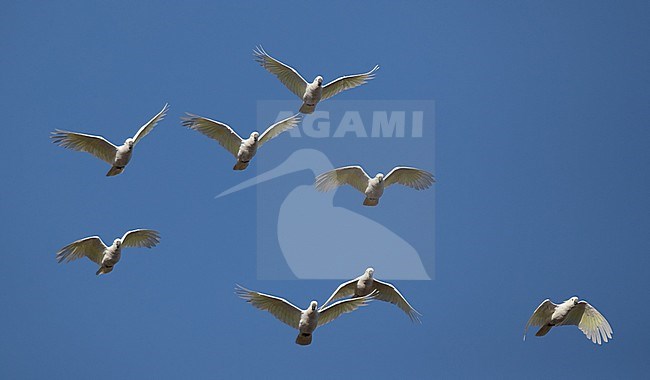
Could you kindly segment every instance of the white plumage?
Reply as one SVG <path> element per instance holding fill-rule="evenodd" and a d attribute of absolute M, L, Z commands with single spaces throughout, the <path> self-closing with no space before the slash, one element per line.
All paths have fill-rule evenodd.
<path fill-rule="evenodd" d="M 195 130 L 216 141 L 234 156 L 238 160 L 232 170 L 243 170 L 248 166 L 250 161 L 255 155 L 257 151 L 261 146 L 281 133 L 297 126 L 301 120 L 301 116 L 297 114 L 276 123 L 267 128 L 261 135 L 256 131 L 252 132 L 248 139 L 241 138 L 231 127 L 224 123 L 195 115 L 188 114 L 188 117 L 182 119 L 183 125 L 191 129 Z"/>
<path fill-rule="evenodd" d="M 89 153 L 111 165 L 111 169 L 107 172 L 106 176 L 113 176 L 122 173 L 125 167 L 131 160 L 133 149 L 138 142 L 145 136 L 150 133 L 153 129 L 164 117 L 169 108 L 167 103 L 162 110 L 148 122 L 142 126 L 132 138 L 127 138 L 122 146 L 116 146 L 101 136 L 92 135 L 61 130 L 55 130 L 51 135 L 53 142 L 63 147 L 75 150 Z"/>
<path fill-rule="evenodd" d="M 385 176 L 379 172 L 373 179 L 359 166 L 348 166 L 335 169 L 319 175 L 316 177 L 315 186 L 318 191 L 328 191 L 345 184 L 350 185 L 359 191 L 363 193 L 366 197 L 363 204 L 367 206 L 376 206 L 379 202 L 379 198 L 383 195 L 384 189 L 391 185 L 396 183 L 413 188 L 417 190 L 428 189 L 435 181 L 433 175 L 426 171 L 420 169 L 409 167 L 395 167 Z"/>
<path fill-rule="evenodd" d="M 309 345 L 312 341 L 312 334 L 315 329 L 328 323 L 339 317 L 342 314 L 351 312 L 368 303 L 377 293 L 371 293 L 365 296 L 353 298 L 337 302 L 327 307 L 323 306 L 319 309 L 316 301 L 311 301 L 310 305 L 307 309 L 302 310 L 284 299 L 274 296 L 261 293 L 247 289 L 238 285 L 235 292 L 240 297 L 245 300 L 258 309 L 267 311 L 278 319 L 291 327 L 300 330 L 295 342 L 300 345 Z"/>
<path fill-rule="evenodd" d="M 111 246 L 106 246 L 99 236 L 88 237 L 74 242 L 64 247 L 57 252 L 56 258 L 59 263 L 64 261 L 69 262 L 81 258 L 85 256 L 100 266 L 96 274 L 97 275 L 108 273 L 112 271 L 114 266 L 120 260 L 122 247 L 142 247 L 151 248 L 157 245 L 160 241 L 160 236 L 157 231 L 148 229 L 137 229 L 126 232 L 121 238 L 115 239 Z"/>
<path fill-rule="evenodd" d="M 367 268 L 363 275 L 340 285 L 323 305 L 323 307 L 335 300 L 351 296 L 354 297 L 362 297 L 377 291 L 375 298 L 382 301 L 388 302 L 395 305 L 405 312 L 412 321 L 420 322 L 419 317 L 421 314 L 408 303 L 402 294 L 398 291 L 394 285 L 379 280 L 374 277 L 374 268 Z"/>
<path fill-rule="evenodd" d="M 612 338 L 613 331 L 607 320 L 595 308 L 585 301 L 578 301 L 578 297 L 573 297 L 560 304 L 555 304 L 548 299 L 544 300 L 537 308 L 527 323 L 524 332 L 524 340 L 529 326 L 541 326 L 540 330 L 536 333 L 536 336 L 543 336 L 547 334 L 553 326 L 575 325 L 594 343 L 600 344 Z"/>
<path fill-rule="evenodd" d="M 268 71 L 276 76 L 287 88 L 301 99 L 303 103 L 299 111 L 305 114 L 313 113 L 317 104 L 321 101 L 329 98 L 345 90 L 359 86 L 374 78 L 375 73 L 379 68 L 378 64 L 368 72 L 360 74 L 351 75 L 340 77 L 333 81 L 323 86 L 323 76 L 318 76 L 310 83 L 305 80 L 295 69 L 273 58 L 260 46 L 254 50 L 254 54 L 258 63 Z"/>

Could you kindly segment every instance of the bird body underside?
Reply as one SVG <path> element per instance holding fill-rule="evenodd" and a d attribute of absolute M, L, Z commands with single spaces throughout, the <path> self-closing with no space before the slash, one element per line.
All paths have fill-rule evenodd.
<path fill-rule="evenodd" d="M 300 345 L 307 345 L 311 344 L 312 340 L 312 333 L 316 328 L 318 324 L 318 311 L 313 311 L 310 309 L 302 312 L 301 318 L 298 327 L 299 333 L 296 339 L 296 343 Z"/>
<path fill-rule="evenodd" d="M 379 198 L 383 195 L 384 189 L 382 184 L 375 179 L 371 179 L 364 193 L 365 193 L 366 197 L 362 205 L 369 206 L 376 206 L 379 202 Z"/>
<path fill-rule="evenodd" d="M 320 100 L 322 95 L 322 87 L 316 85 L 312 83 L 307 86 L 305 93 L 302 99 L 303 103 L 299 110 L 300 113 L 306 114 L 310 114 L 314 112 L 316 106 Z"/>
<path fill-rule="evenodd" d="M 551 316 L 551 319 L 549 323 L 543 326 L 537 331 L 536 336 L 543 336 L 547 334 L 554 326 L 561 325 L 571 311 L 573 309 L 574 305 L 572 301 L 567 301 L 557 306 L 557 307 Z"/>
<path fill-rule="evenodd" d="M 565 302 L 559 305 L 552 314 L 550 324 L 555 325 L 561 324 L 574 307 L 573 302 L 569 301 L 570 302 Z"/>
<path fill-rule="evenodd" d="M 101 265 L 101 266 L 95 274 L 98 275 L 109 273 L 114 269 L 114 265 L 118 263 L 121 257 L 121 250 L 114 247 L 116 246 L 112 246 L 105 250 Z"/>
<path fill-rule="evenodd" d="M 322 94 L 322 87 L 317 85 L 316 83 L 310 83 L 307 87 L 303 96 L 302 100 L 306 103 L 315 105 L 321 100 Z"/>
<path fill-rule="evenodd" d="M 255 156 L 257 149 L 257 143 L 253 141 L 250 138 L 243 141 L 242 142 L 238 151 L 237 156 L 237 163 L 234 165 L 233 170 L 243 170 L 247 168 L 251 159 Z"/>
<path fill-rule="evenodd" d="M 373 292 L 374 288 L 372 279 L 360 279 L 357 283 L 354 294 L 354 297 L 366 296 Z"/>
<path fill-rule="evenodd" d="M 129 150 L 125 145 L 121 145 L 123 146 L 118 147 L 113 165 L 109 171 L 107 172 L 106 176 L 114 176 L 120 174 L 124 171 L 125 167 L 129 162 L 131 158 L 132 154 L 132 150 Z"/>

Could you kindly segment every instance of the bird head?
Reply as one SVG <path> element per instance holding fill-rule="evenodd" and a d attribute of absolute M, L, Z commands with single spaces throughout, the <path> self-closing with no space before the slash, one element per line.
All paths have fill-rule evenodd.
<path fill-rule="evenodd" d="M 310 305 L 310 309 L 313 311 L 316 311 L 318 305 L 316 301 L 311 301 Z"/>
<path fill-rule="evenodd" d="M 374 272 L 374 268 L 370 267 L 366 269 L 366 274 L 367 274 L 371 277 L 373 276 Z"/>
<path fill-rule="evenodd" d="M 378 173 L 376 176 L 376 180 L 377 178 L 379 182 L 383 182 L 384 178 L 384 174 L 382 173 Z"/>
<path fill-rule="evenodd" d="M 571 301 L 572 301 L 574 306 L 578 304 L 579 300 L 579 298 L 574 296 L 575 297 L 571 297 L 570 300 Z"/>
<path fill-rule="evenodd" d="M 125 140 L 125 144 L 128 148 L 130 151 L 133 148 L 134 144 L 134 140 L 132 138 L 128 138 Z"/>
<path fill-rule="evenodd" d="M 322 86 L 323 78 L 322 76 L 317 76 L 315 79 L 315 81 L 319 87 Z"/>
<path fill-rule="evenodd" d="M 250 136 L 254 141 L 258 141 L 259 135 L 260 134 L 256 131 L 254 132 L 252 132 Z"/>
<path fill-rule="evenodd" d="M 114 240 L 113 245 L 114 245 L 118 248 L 120 248 L 120 247 L 122 243 L 122 241 L 118 238 Z"/>

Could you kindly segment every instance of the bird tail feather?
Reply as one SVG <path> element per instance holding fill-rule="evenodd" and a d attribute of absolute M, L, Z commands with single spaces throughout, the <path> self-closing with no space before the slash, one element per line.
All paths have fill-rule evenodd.
<path fill-rule="evenodd" d="M 543 325 L 535 335 L 538 336 L 543 336 L 547 334 L 553 326 L 551 325 Z"/>
<path fill-rule="evenodd" d="M 313 113 L 315 109 L 315 105 L 310 105 L 304 102 L 299 110 L 299 112 L 305 114 L 309 114 Z"/>
<path fill-rule="evenodd" d="M 106 176 L 114 176 L 119 174 L 123 172 L 124 168 L 112 167 L 111 168 L 106 174 Z"/>
<path fill-rule="evenodd" d="M 296 343 L 300 345 L 310 345 L 312 341 L 312 334 L 310 333 L 299 333 L 296 339 Z"/>
<path fill-rule="evenodd" d="M 365 198 L 363 205 L 368 206 L 377 206 L 379 202 L 379 199 L 377 199 Z"/>
<path fill-rule="evenodd" d="M 247 168 L 249 164 L 249 162 L 245 162 L 237 161 L 238 162 L 234 165 L 233 170 L 243 170 Z"/>
<path fill-rule="evenodd" d="M 101 266 L 96 273 L 97 276 L 104 274 L 110 273 L 113 269 L 113 267 L 109 267 Z"/>

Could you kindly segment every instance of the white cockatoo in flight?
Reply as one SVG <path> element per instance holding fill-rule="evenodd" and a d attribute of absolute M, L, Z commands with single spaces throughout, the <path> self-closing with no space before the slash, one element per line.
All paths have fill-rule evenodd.
<path fill-rule="evenodd" d="M 342 284 L 336 289 L 330 297 L 323 305 L 323 307 L 327 305 L 331 302 L 341 298 L 350 297 L 360 297 L 368 295 L 375 291 L 378 292 L 374 298 L 378 300 L 388 302 L 395 305 L 405 312 L 412 321 L 420 322 L 419 317 L 421 314 L 414 309 L 406 300 L 402 294 L 398 291 L 394 285 L 379 280 L 374 277 L 374 268 L 367 268 L 363 275 Z"/>
<path fill-rule="evenodd" d="M 364 84 L 368 81 L 374 78 L 375 73 L 379 68 L 378 64 L 368 72 L 360 74 L 351 75 L 340 77 L 323 86 L 323 77 L 318 75 L 310 84 L 293 68 L 273 58 L 260 46 L 254 50 L 254 54 L 258 63 L 268 71 L 276 76 L 287 88 L 301 99 L 304 102 L 298 111 L 304 114 L 309 114 L 313 113 L 317 104 L 321 101 L 329 98 L 341 92 Z"/>
<path fill-rule="evenodd" d="M 376 293 L 371 293 L 365 296 L 352 298 L 342 301 L 337 302 L 329 306 L 318 308 L 317 301 L 311 301 L 310 305 L 306 310 L 302 310 L 284 299 L 274 296 L 261 293 L 237 286 L 236 291 L 237 295 L 248 302 L 255 307 L 262 310 L 266 310 L 278 319 L 291 327 L 300 330 L 295 342 L 300 345 L 309 345 L 312 341 L 312 334 L 315 329 L 328 323 L 339 317 L 342 314 L 351 312 L 366 304 L 374 297 Z"/>
<path fill-rule="evenodd" d="M 411 167 L 396 167 L 389 172 L 385 177 L 383 173 L 378 173 L 373 179 L 359 166 L 347 166 L 335 169 L 319 175 L 316 177 L 315 186 L 317 190 L 325 192 L 345 184 L 349 184 L 366 196 L 363 205 L 370 206 L 376 206 L 379 202 L 379 198 L 383 195 L 384 189 L 393 184 L 401 184 L 418 190 L 427 189 L 435 182 L 433 175 L 426 171 Z"/>
<path fill-rule="evenodd" d="M 256 131 L 252 132 L 247 139 L 241 138 L 231 127 L 224 123 L 195 115 L 188 114 L 188 117 L 182 118 L 184 126 L 197 131 L 215 140 L 228 151 L 236 157 L 237 161 L 232 170 L 243 170 L 247 168 L 251 159 L 254 157 L 257 151 L 261 146 L 281 133 L 297 126 L 301 120 L 301 116 L 297 114 L 280 121 L 270 126 L 261 134 Z"/>
<path fill-rule="evenodd" d="M 127 164 L 130 162 L 134 148 L 141 139 L 152 131 L 156 124 L 162 120 L 170 107 L 166 103 L 162 110 L 149 121 L 141 127 L 133 137 L 128 137 L 120 147 L 116 146 L 104 138 L 105 137 L 60 130 L 55 130 L 51 135 L 53 142 L 63 147 L 75 150 L 89 153 L 111 165 L 111 169 L 107 172 L 106 176 L 114 176 L 123 172 Z"/>
<path fill-rule="evenodd" d="M 602 341 L 606 342 L 612 338 L 613 331 L 607 320 L 595 308 L 585 301 L 579 301 L 578 297 L 572 297 L 559 305 L 553 303 L 548 299 L 544 300 L 537 308 L 527 323 L 524 332 L 524 340 L 529 326 L 542 326 L 535 335 L 540 336 L 546 335 L 553 327 L 558 326 L 573 325 L 578 327 L 592 342 L 600 345 Z"/>
<path fill-rule="evenodd" d="M 59 263 L 64 261 L 69 262 L 84 257 L 86 257 L 100 266 L 95 275 L 105 274 L 112 271 L 115 264 L 119 263 L 121 256 L 121 249 L 124 247 L 142 247 L 151 248 L 157 245 L 160 241 L 160 236 L 157 231 L 148 229 L 137 229 L 126 232 L 121 238 L 116 238 L 113 242 L 111 246 L 108 246 L 97 236 L 88 237 L 74 242 L 64 247 L 57 252 L 56 258 Z"/>

